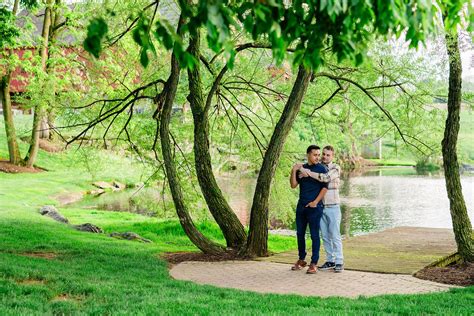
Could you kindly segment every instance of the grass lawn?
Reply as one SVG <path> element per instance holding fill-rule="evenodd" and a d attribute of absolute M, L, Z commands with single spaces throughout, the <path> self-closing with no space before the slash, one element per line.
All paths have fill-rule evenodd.
<path fill-rule="evenodd" d="M 51 171 L 33 174 L 0 174 L 0 315 L 89 314 L 139 315 L 146 314 L 309 314 L 321 313 L 342 314 L 435 314 L 468 315 L 473 313 L 474 287 L 453 290 L 443 293 L 416 295 L 391 295 L 369 298 L 362 297 L 357 299 L 301 297 L 294 295 L 269 295 L 199 285 L 189 282 L 173 280 L 169 277 L 167 263 L 159 258 L 163 252 L 196 250 L 183 233 L 177 221 L 165 221 L 134 214 L 70 208 L 58 209 L 75 224 L 90 222 L 102 227 L 106 232 L 119 231 L 133 231 L 154 242 L 149 244 L 114 239 L 103 235 L 79 232 L 38 214 L 38 207 L 47 204 L 58 204 L 51 196 L 60 193 L 82 191 L 89 188 L 92 178 L 130 182 L 139 181 L 141 177 L 140 170 L 129 160 L 100 152 L 93 153 L 101 158 L 99 162 L 88 169 L 76 161 L 77 152 L 72 151 L 53 155 L 41 152 L 38 164 Z M 272 236 L 269 245 L 271 250 L 277 252 L 294 248 L 296 243 L 293 238 L 278 237 Z M 199 223 L 200 227 L 206 235 L 218 241 L 224 240 L 215 225 L 210 223 Z M 6 158 L 5 134 L 1 128 L 0 137 L 0 157 Z"/>
<path fill-rule="evenodd" d="M 458 137 L 458 144 L 459 152 L 463 161 L 473 164 L 474 162 L 474 110 L 462 109 L 460 117 L 460 129 Z"/>

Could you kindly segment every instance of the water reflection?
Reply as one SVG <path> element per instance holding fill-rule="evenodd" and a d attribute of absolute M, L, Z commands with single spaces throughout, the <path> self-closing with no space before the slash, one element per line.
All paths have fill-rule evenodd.
<path fill-rule="evenodd" d="M 382 230 L 390 227 L 409 226 L 440 228 L 451 228 L 452 226 L 444 177 L 440 174 L 417 175 L 413 168 L 388 168 L 372 170 L 357 174 L 352 173 L 344 179 L 341 189 L 341 200 L 343 215 L 341 231 L 344 235 L 355 235 Z M 461 179 L 464 196 L 471 221 L 474 217 L 473 207 L 474 203 L 474 177 L 469 175 L 463 175 Z"/>
<path fill-rule="evenodd" d="M 451 228 L 452 226 L 444 177 L 441 173 L 423 175 L 417 174 L 413 168 L 392 167 L 353 172 L 344 176 L 340 186 L 342 216 L 341 233 L 346 236 L 358 235 L 383 230 L 387 228 L 402 226 L 410 226 L 440 228 Z M 175 214 L 170 197 L 165 198 L 161 192 L 155 188 L 147 188 L 135 196 L 135 190 L 118 193 L 105 194 L 99 197 L 89 197 L 72 206 L 85 208 L 89 207 L 108 210 L 133 212 L 163 218 L 173 218 Z M 256 180 L 253 174 L 220 174 L 218 181 L 223 193 L 243 224 L 248 225 L 250 209 Z M 474 221 L 474 174 L 466 174 L 461 177 L 464 196 L 471 221 Z M 281 216 L 287 216 L 286 223 L 294 219 L 294 211 L 290 204 L 284 205 L 279 201 L 279 207 L 285 209 L 276 211 Z M 170 209 L 166 207 L 165 199 L 169 203 Z M 296 193 L 293 202 L 296 206 Z"/>

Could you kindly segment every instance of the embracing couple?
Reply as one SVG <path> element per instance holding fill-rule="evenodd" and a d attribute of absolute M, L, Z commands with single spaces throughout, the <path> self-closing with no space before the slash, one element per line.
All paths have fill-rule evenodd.
<path fill-rule="evenodd" d="M 306 254 L 305 236 L 307 226 L 309 225 L 312 243 L 312 252 L 311 261 L 307 271 L 308 274 L 313 274 L 320 270 L 330 270 L 337 272 L 343 272 L 343 263 L 342 242 L 340 232 L 341 212 L 338 188 L 339 186 L 341 169 L 338 165 L 332 162 L 334 155 L 334 148 L 328 145 L 323 148 L 322 155 L 320 147 L 312 145 L 307 148 L 307 164 L 296 163 L 291 170 L 290 183 L 292 188 L 301 187 L 296 212 L 296 224 L 299 260 L 290 269 L 295 270 L 300 270 L 308 264 L 305 260 Z M 318 267 L 320 244 L 320 230 L 326 254 L 326 262 Z"/>

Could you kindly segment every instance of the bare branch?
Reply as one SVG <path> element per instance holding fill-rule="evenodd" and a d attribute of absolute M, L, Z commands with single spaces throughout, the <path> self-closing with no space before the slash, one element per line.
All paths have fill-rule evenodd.
<path fill-rule="evenodd" d="M 137 16 L 132 22 L 127 28 L 127 29 L 111 38 L 112 42 L 107 46 L 110 47 L 114 45 L 129 32 L 132 30 L 140 18 L 140 16 Z M 159 0 L 157 0 L 146 6 L 141 10 L 143 12 L 152 7 L 155 6 L 153 17 L 153 19 L 157 11 L 157 9 L 159 5 Z M 150 23 L 150 28 L 152 24 L 153 23 Z"/>
<path fill-rule="evenodd" d="M 309 116 L 310 117 L 312 117 L 316 111 L 322 108 L 332 100 L 342 89 L 342 88 L 343 87 L 339 86 L 323 103 L 319 106 L 315 108 L 314 109 Z"/>

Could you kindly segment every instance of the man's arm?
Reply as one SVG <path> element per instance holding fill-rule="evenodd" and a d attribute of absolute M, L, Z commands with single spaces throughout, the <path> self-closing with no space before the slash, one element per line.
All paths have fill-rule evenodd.
<path fill-rule="evenodd" d="M 320 192 L 314 201 L 311 202 L 306 205 L 306 207 L 309 207 L 313 208 L 317 207 L 318 203 L 323 199 L 328 190 L 327 188 L 322 188 Z"/>
<path fill-rule="evenodd" d="M 326 173 L 319 173 L 313 172 L 308 169 L 301 167 L 300 169 L 300 173 L 301 171 L 300 177 L 304 177 L 308 176 L 320 182 L 328 183 L 334 180 L 335 179 L 340 177 L 340 169 L 337 165 L 337 167 L 330 170 Z"/>
<path fill-rule="evenodd" d="M 290 178 L 290 185 L 292 189 L 296 188 L 297 187 L 299 183 L 296 176 L 297 171 L 302 167 L 302 164 L 295 164 L 292 169 L 291 171 Z"/>

